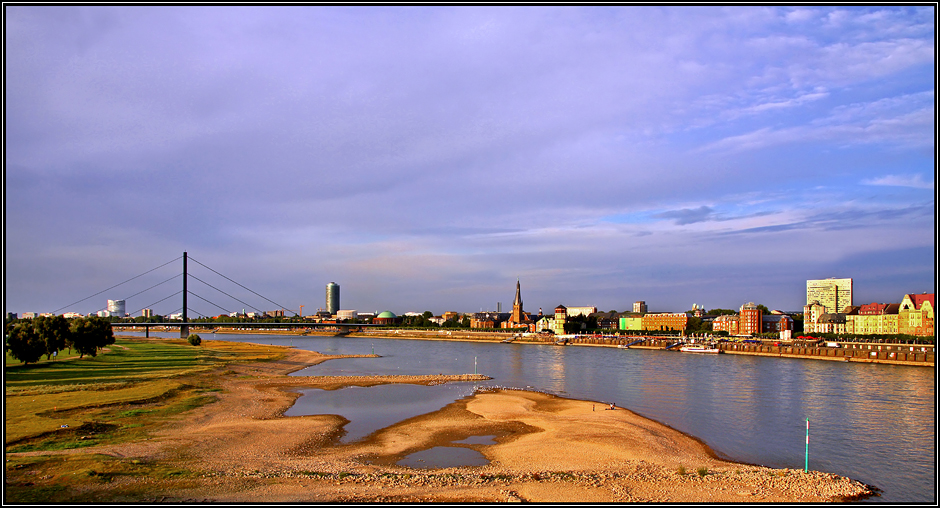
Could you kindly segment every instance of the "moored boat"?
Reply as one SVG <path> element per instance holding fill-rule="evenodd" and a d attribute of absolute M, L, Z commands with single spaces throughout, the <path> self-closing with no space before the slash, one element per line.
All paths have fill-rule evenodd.
<path fill-rule="evenodd" d="M 710 347 L 703 345 L 693 345 L 689 346 L 685 346 L 678 349 L 682 352 L 697 353 L 703 353 L 716 354 L 721 353 L 721 350 L 716 347 Z"/>

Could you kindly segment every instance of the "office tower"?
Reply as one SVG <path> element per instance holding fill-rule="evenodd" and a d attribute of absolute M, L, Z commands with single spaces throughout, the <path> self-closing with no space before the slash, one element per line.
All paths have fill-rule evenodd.
<path fill-rule="evenodd" d="M 325 310 L 331 314 L 329 315 L 336 315 L 340 307 L 340 286 L 334 282 L 331 282 L 326 285 L 326 303 Z"/>
<path fill-rule="evenodd" d="M 807 295 L 806 304 L 809 305 L 815 302 L 819 302 L 824 307 L 827 313 L 841 313 L 845 308 L 853 305 L 853 279 L 849 278 L 838 279 L 834 278 L 829 278 L 818 280 L 807 280 Z"/>

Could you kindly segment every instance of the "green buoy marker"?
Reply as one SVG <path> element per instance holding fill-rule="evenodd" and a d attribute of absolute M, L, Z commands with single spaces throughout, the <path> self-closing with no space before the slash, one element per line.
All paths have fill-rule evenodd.
<path fill-rule="evenodd" d="M 809 420 L 807 417 L 806 422 L 806 438 L 805 453 L 805 457 L 804 472 L 808 472 L 808 460 L 809 438 Z"/>

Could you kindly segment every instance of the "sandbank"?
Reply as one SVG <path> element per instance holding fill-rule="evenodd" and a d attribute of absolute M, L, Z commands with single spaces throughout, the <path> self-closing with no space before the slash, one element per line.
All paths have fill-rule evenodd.
<path fill-rule="evenodd" d="M 599 402 L 566 399 L 543 393 L 503 389 L 478 392 L 434 412 L 409 419 L 376 432 L 361 441 L 344 445 L 338 441 L 345 419 L 334 415 L 283 417 L 304 388 L 336 388 L 349 385 L 368 386 L 386 383 L 436 384 L 440 382 L 486 380 L 485 376 L 429 376 L 291 377 L 286 374 L 335 357 L 286 347 L 285 357 L 276 361 L 229 366 L 225 371 L 208 374 L 219 385 L 218 401 L 178 416 L 146 441 L 61 452 L 66 453 L 102 453 L 126 459 L 166 461 L 202 473 L 197 480 L 151 483 L 139 478 L 116 479 L 111 484 L 94 486 L 106 500 L 109 489 L 120 489 L 127 501 L 150 502 L 503 502 L 821 502 L 857 499 L 871 494 L 869 487 L 838 475 L 789 469 L 774 469 L 723 461 L 698 440 L 622 408 L 608 410 Z M 482 435 L 496 436 L 494 445 L 461 445 L 478 451 L 491 461 L 489 465 L 425 470 L 395 465 L 408 454 Z"/>

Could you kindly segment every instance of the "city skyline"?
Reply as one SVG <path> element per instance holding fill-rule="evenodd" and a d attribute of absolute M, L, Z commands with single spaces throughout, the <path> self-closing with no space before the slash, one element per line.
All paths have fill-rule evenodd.
<path fill-rule="evenodd" d="M 626 311 L 641 299 L 654 311 L 685 311 L 695 303 L 711 308 L 737 308 L 750 301 L 790 312 L 803 308 L 807 279 L 852 277 L 855 303 L 897 302 L 907 293 L 935 292 L 935 13 L 933 7 L 380 7 L 6 6 L 5 311 L 49 312 L 188 252 L 247 286 L 292 308 L 320 308 L 325 284 L 335 280 L 343 289 L 344 308 L 473 312 L 512 302 L 512 282 L 521 279 L 531 310 L 571 304 Z M 102 301 L 130 295 L 102 294 Z"/>

